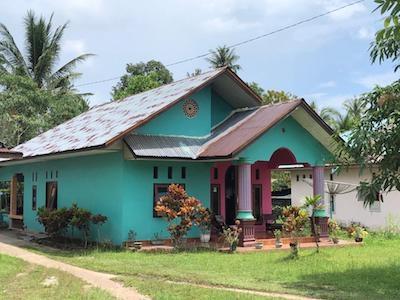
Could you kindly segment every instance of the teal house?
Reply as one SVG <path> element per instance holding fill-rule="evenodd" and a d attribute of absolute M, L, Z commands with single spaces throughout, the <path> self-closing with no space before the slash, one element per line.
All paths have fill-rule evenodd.
<path fill-rule="evenodd" d="M 176 82 L 114 102 L 107 103 L 92 108 L 88 111 L 12 149 L 21 156 L 0 158 L 0 171 L 1 209 L 10 226 L 36 232 L 44 231 L 37 221 L 37 208 L 44 206 L 51 208 L 69 207 L 73 202 L 93 212 L 108 216 L 108 222 L 102 227 L 102 237 L 118 244 L 125 240 L 129 230 L 135 230 L 138 240 L 151 240 L 156 233 L 168 238 L 165 221 L 157 216 L 154 211 L 155 203 L 171 183 L 182 184 L 189 194 L 197 198 L 215 214 L 221 216 L 227 224 L 233 224 L 236 218 L 242 220 L 244 243 L 251 243 L 259 232 L 265 232 L 266 223 L 272 212 L 271 195 L 271 170 L 287 165 L 301 165 L 313 168 L 314 194 L 323 194 L 323 166 L 331 158 L 332 130 L 302 99 L 279 104 L 262 106 L 260 98 L 229 68 L 222 68 Z M 198 231 L 192 230 L 191 237 L 198 237 Z"/>

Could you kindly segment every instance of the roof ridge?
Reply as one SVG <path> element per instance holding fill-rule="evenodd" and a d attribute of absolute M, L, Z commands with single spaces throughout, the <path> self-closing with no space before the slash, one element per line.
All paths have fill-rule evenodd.
<path fill-rule="evenodd" d="M 115 100 L 114 101 L 121 102 L 124 102 L 130 98 L 134 96 L 140 95 L 151 91 L 155 91 L 162 88 L 178 83 L 183 81 L 190 80 L 194 79 L 207 74 L 209 73 L 216 72 L 216 73 L 224 71 L 229 67 L 224 67 L 213 69 L 208 71 L 194 76 L 182 78 L 178 80 L 168 83 L 167 83 L 155 88 L 141 92 L 136 94 L 130 95 L 126 97 L 121 99 Z M 113 101 L 110 101 L 106 103 L 112 103 Z"/>

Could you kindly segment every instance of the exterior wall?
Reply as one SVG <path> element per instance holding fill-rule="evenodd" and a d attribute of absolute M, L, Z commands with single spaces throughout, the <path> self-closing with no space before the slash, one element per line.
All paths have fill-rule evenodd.
<path fill-rule="evenodd" d="M 166 184 L 175 183 L 184 184 L 187 192 L 190 196 L 194 196 L 202 202 L 204 206 L 209 207 L 210 203 L 210 170 L 211 164 L 206 162 L 185 162 L 149 161 L 125 161 L 124 168 L 124 193 L 123 216 L 122 229 L 125 240 L 129 230 L 134 230 L 137 234 L 137 239 L 142 240 L 148 240 L 152 239 L 155 233 L 161 233 L 162 237 L 167 238 L 169 235 L 166 229 L 168 224 L 161 218 L 153 217 L 153 191 L 155 183 L 162 184 Z M 173 175 L 172 179 L 168 179 L 167 174 L 168 167 L 173 167 Z M 153 167 L 158 167 L 158 179 L 153 179 Z M 186 167 L 186 179 L 181 179 L 181 167 Z M 190 231 L 189 237 L 198 236 L 198 232 L 197 229 Z"/>
<path fill-rule="evenodd" d="M 107 154 L 91 155 L 65 159 L 53 160 L 37 163 L 28 163 L 20 165 L 5 167 L 0 168 L 0 180 L 10 180 L 13 175 L 21 172 L 24 176 L 24 223 L 28 230 L 38 232 L 43 231 L 42 227 L 37 221 L 37 211 L 32 209 L 32 186 L 37 185 L 37 208 L 45 206 L 46 196 L 46 182 L 51 181 L 57 181 L 58 195 L 58 208 L 71 206 L 73 202 L 77 203 L 79 207 L 85 208 L 96 214 L 100 213 L 108 217 L 108 220 L 101 229 L 101 238 L 111 240 L 116 243 L 119 243 L 121 239 L 121 225 L 117 220 L 121 220 L 122 212 L 123 192 L 121 188 L 123 159 L 121 153 L 111 153 Z M 33 181 L 32 173 L 37 173 L 37 181 Z"/>
<path fill-rule="evenodd" d="M 199 109 L 197 115 L 193 118 L 187 118 L 182 109 L 185 99 L 184 99 L 146 124 L 137 129 L 136 132 L 142 134 L 167 135 L 195 136 L 200 137 L 209 135 L 211 130 L 211 87 L 206 87 L 189 97 L 197 102 Z"/>
<path fill-rule="evenodd" d="M 211 97 L 211 126 L 214 126 L 223 121 L 234 109 L 231 105 L 226 102 L 223 98 L 213 91 L 212 90 Z"/>
<path fill-rule="evenodd" d="M 276 150 L 280 148 L 287 148 L 293 153 L 296 158 L 297 162 L 308 163 L 311 165 L 321 165 L 332 156 L 327 149 L 321 144 L 306 130 L 296 121 L 292 117 L 288 117 L 280 122 L 268 131 L 262 135 L 254 142 L 248 146 L 237 155 L 237 157 L 243 157 L 249 160 L 255 161 L 262 160 L 268 161 Z"/>
<path fill-rule="evenodd" d="M 384 203 L 377 203 L 372 207 L 364 207 L 363 202 L 357 200 L 357 191 L 345 194 L 335 196 L 335 213 L 333 213 L 333 218 L 339 221 L 347 224 L 353 221 L 358 222 L 371 228 L 377 228 L 387 226 L 389 216 L 394 218 L 397 224 L 400 224 L 400 204 L 399 200 L 400 196 L 400 191 L 394 191 L 383 194 Z M 312 187 L 301 180 L 304 174 L 308 179 L 313 170 L 307 169 L 292 171 L 291 177 L 292 199 L 293 204 L 300 204 L 304 201 L 304 197 L 312 194 Z M 333 181 L 356 184 L 363 180 L 369 179 L 371 175 L 367 170 L 360 176 L 358 167 L 354 167 L 347 170 L 343 170 L 338 174 L 333 174 Z M 327 206 L 327 210 L 329 213 L 329 194 L 325 193 L 325 202 Z M 330 170 L 325 169 L 325 179 L 330 181 Z M 301 179 L 297 182 L 297 175 Z"/>

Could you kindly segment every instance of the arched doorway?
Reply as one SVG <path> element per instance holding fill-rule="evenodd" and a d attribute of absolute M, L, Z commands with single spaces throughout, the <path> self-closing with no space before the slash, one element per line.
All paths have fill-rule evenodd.
<path fill-rule="evenodd" d="M 231 225 L 235 224 L 236 217 L 237 195 L 237 170 L 236 166 L 230 166 L 227 170 L 225 174 L 225 220 L 226 224 Z"/>

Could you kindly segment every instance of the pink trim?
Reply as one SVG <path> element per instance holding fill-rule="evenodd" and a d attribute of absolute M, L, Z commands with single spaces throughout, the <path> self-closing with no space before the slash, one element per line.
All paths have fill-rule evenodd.
<path fill-rule="evenodd" d="M 227 169 L 233 164 L 230 162 L 221 162 L 214 164 L 210 171 L 211 179 L 211 184 L 219 184 L 220 186 L 220 213 L 224 220 L 225 220 L 225 176 Z M 214 180 L 214 168 L 218 168 L 218 178 Z"/>
<path fill-rule="evenodd" d="M 289 164 L 295 164 L 297 161 L 295 155 L 287 148 L 279 148 L 272 154 L 270 160 L 269 160 L 271 167 L 272 168 L 276 168 L 280 165 Z"/>

